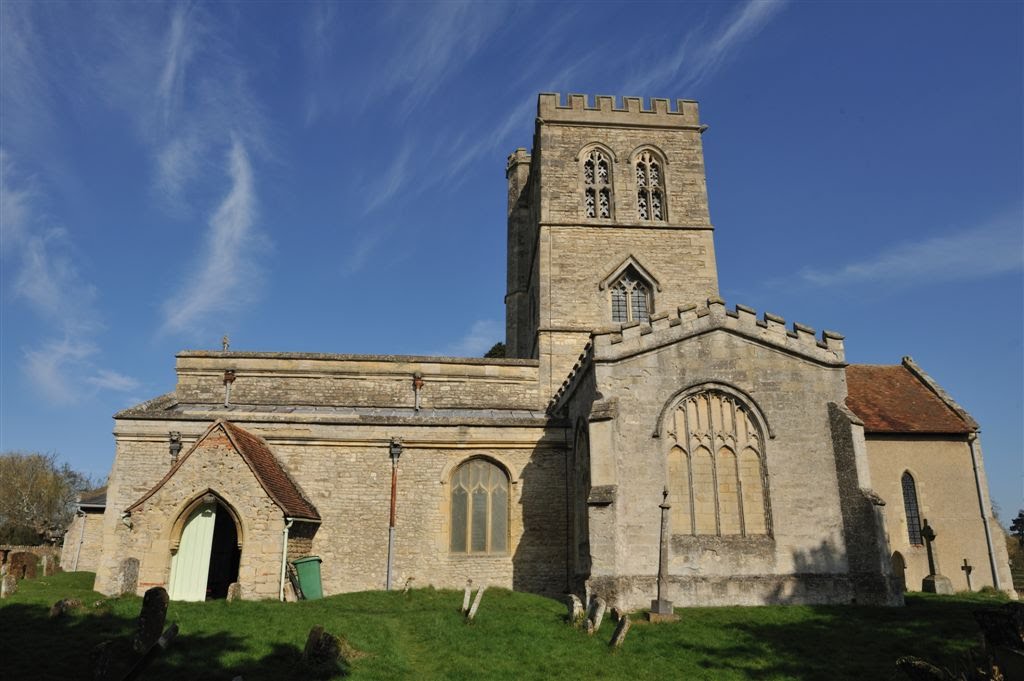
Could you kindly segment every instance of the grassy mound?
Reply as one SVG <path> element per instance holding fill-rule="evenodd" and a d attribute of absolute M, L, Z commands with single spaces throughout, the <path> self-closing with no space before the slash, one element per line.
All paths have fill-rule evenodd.
<path fill-rule="evenodd" d="M 171 602 L 166 621 L 179 623 L 180 634 L 166 653 L 143 676 L 147 679 L 231 679 L 240 674 L 247 681 L 311 678 L 299 662 L 308 631 L 317 624 L 344 640 L 350 662 L 337 672 L 353 679 L 715 679 L 788 679 L 857 680 L 894 678 L 894 661 L 902 655 L 916 655 L 947 665 L 977 642 L 972 610 L 1001 603 L 1000 598 L 975 595 L 951 597 L 911 596 L 905 609 L 856 606 L 789 606 L 680 609 L 678 623 L 649 625 L 637 617 L 622 650 L 610 651 L 607 644 L 615 624 L 608 618 L 593 638 L 565 624 L 565 608 L 559 601 L 498 589 L 487 589 L 475 622 L 467 626 L 459 613 L 462 592 L 421 589 L 409 592 L 364 592 L 335 596 L 319 601 L 284 604 L 272 601 L 187 603 Z M 137 597 L 109 599 L 91 591 L 92 573 L 68 573 L 22 582 L 14 597 L 0 602 L 0 655 L 5 679 L 51 679 L 90 678 L 89 653 L 96 644 L 109 638 L 131 639 L 142 599 Z M 49 606 L 61 598 L 78 598 L 85 605 L 64 618 L 48 619 Z"/>

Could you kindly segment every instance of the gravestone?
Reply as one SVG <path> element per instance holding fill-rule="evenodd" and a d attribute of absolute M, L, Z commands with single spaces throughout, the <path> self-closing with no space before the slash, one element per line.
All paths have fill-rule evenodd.
<path fill-rule="evenodd" d="M 472 590 L 472 579 L 468 579 L 465 587 L 463 600 L 461 609 L 461 613 L 465 614 L 468 612 L 470 605 Z"/>
<path fill-rule="evenodd" d="M 615 648 L 619 648 L 622 644 L 630 627 L 630 618 L 624 614 L 620 618 L 609 644 L 610 647 Z"/>
<path fill-rule="evenodd" d="M 241 585 L 237 582 L 229 584 L 226 595 L 226 601 L 229 602 L 239 601 L 242 597 Z"/>
<path fill-rule="evenodd" d="M 937 534 L 925 518 L 921 532 L 921 534 L 925 541 L 930 573 L 922 580 L 922 591 L 932 593 L 950 595 L 954 593 L 953 587 L 949 578 L 939 573 L 938 558 L 936 550 L 933 544 Z"/>
<path fill-rule="evenodd" d="M 47 554 L 42 556 L 41 562 L 42 564 L 42 574 L 44 577 L 53 575 L 56 571 L 56 561 L 54 556 Z"/>
<path fill-rule="evenodd" d="M 112 654 L 113 640 L 106 640 L 94 646 L 90 652 L 90 658 L 92 670 L 92 677 L 94 681 L 107 681 Z"/>
<path fill-rule="evenodd" d="M 566 599 L 568 610 L 568 620 L 571 625 L 575 627 L 581 626 L 585 616 L 582 603 L 576 594 L 569 594 Z"/>
<path fill-rule="evenodd" d="M 6 598 L 12 595 L 17 591 L 18 585 L 16 576 L 12 574 L 5 574 L 0 581 L 0 598 Z"/>
<path fill-rule="evenodd" d="M 589 635 L 598 631 L 602 622 L 606 609 L 606 602 L 600 597 L 595 597 L 591 615 L 588 621 L 587 630 Z"/>
<path fill-rule="evenodd" d="M 486 588 L 486 584 L 480 586 L 480 588 L 467 615 L 467 621 L 472 621 L 477 613 L 483 594 Z"/>
<path fill-rule="evenodd" d="M 116 577 L 116 595 L 132 594 L 136 593 L 138 585 L 139 561 L 137 558 L 127 558 L 121 561 Z"/>
<path fill-rule="evenodd" d="M 19 551 L 10 554 L 8 562 L 9 570 L 9 574 L 13 575 L 18 579 L 33 579 L 37 577 L 37 556 L 29 552 Z"/>
<path fill-rule="evenodd" d="M 49 612 L 49 616 L 51 619 L 60 618 L 72 610 L 82 606 L 82 602 L 78 599 L 61 599 L 52 606 Z"/>
<path fill-rule="evenodd" d="M 135 651 L 139 653 L 145 652 L 157 642 L 161 635 L 166 618 L 169 599 L 167 591 L 161 586 L 149 588 L 144 595 L 141 611 L 137 621 L 137 628 L 132 646 Z"/>
<path fill-rule="evenodd" d="M 337 637 L 327 632 L 320 626 L 315 626 L 310 630 L 302 656 L 302 663 L 309 668 L 317 668 L 330 667 L 337 664 L 340 654 L 340 645 Z"/>
<path fill-rule="evenodd" d="M 408 594 L 411 589 L 412 584 L 414 580 L 414 577 L 409 577 L 406 581 L 403 590 L 403 594 Z"/>

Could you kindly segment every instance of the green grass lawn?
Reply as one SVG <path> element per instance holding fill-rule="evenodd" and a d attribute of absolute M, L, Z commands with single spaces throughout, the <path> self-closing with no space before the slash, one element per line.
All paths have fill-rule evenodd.
<path fill-rule="evenodd" d="M 566 609 L 559 601 L 492 588 L 485 593 L 475 624 L 466 625 L 458 611 L 463 593 L 420 588 L 409 593 L 363 592 L 298 603 L 258 602 L 171 603 L 166 621 L 179 623 L 180 634 L 166 653 L 145 673 L 144 679 L 230 679 L 241 674 L 247 681 L 310 678 L 299 663 L 308 630 L 316 624 L 345 639 L 362 654 L 347 669 L 351 679 L 775 679 L 870 680 L 895 679 L 894 660 L 903 655 L 917 655 L 948 665 L 979 640 L 971 611 L 1000 605 L 1001 599 L 976 595 L 952 597 L 910 596 L 904 609 L 857 606 L 787 606 L 678 609 L 679 623 L 651 625 L 636 616 L 623 648 L 614 652 L 607 647 L 614 625 L 607 617 L 599 633 L 591 638 L 564 623 Z M 0 676 L 6 679 L 90 679 L 89 652 L 98 642 L 115 637 L 126 654 L 142 598 L 106 599 L 91 590 L 92 573 L 67 573 L 21 582 L 18 593 L 0 603 Z M 68 617 L 49 620 L 48 607 L 61 598 L 80 598 L 85 605 Z"/>

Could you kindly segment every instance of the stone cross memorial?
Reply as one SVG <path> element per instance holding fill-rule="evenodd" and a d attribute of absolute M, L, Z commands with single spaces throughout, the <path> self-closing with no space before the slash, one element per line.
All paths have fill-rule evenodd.
<path fill-rule="evenodd" d="M 954 593 L 951 582 L 948 577 L 939 574 L 937 555 L 934 546 L 934 541 L 937 535 L 926 519 L 923 522 L 921 534 L 925 542 L 929 567 L 929 574 L 922 580 L 922 591 L 932 593 L 949 595 Z"/>
<path fill-rule="evenodd" d="M 662 493 L 663 500 L 659 507 L 661 511 L 661 523 L 659 553 L 659 562 L 657 582 L 657 598 L 651 602 L 651 608 L 647 618 L 652 622 L 673 621 L 678 619 L 671 601 L 667 600 L 668 586 L 668 552 L 669 530 L 669 511 L 671 507 L 667 500 L 669 492 L 667 486 Z"/>

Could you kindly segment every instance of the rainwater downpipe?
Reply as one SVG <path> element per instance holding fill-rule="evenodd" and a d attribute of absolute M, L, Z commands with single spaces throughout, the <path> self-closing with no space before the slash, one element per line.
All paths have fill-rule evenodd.
<path fill-rule="evenodd" d="M 79 510 L 77 514 L 81 521 L 81 530 L 75 557 L 73 571 L 77 572 L 81 552 L 84 541 L 84 534 L 87 517 L 83 511 Z"/>
<path fill-rule="evenodd" d="M 1001 590 L 1001 586 L 999 574 L 996 566 L 990 527 L 985 507 L 978 463 L 978 459 L 976 449 L 977 433 L 973 432 L 968 437 L 975 482 L 982 522 L 984 527 L 988 556 L 993 578 L 993 584 L 996 590 Z"/>
<path fill-rule="evenodd" d="M 388 544 L 386 575 L 386 590 L 390 591 L 392 587 L 393 577 L 394 547 L 395 536 L 396 514 L 397 472 L 397 463 L 403 448 L 401 439 L 392 437 L 389 447 L 392 468 Z"/>
<path fill-rule="evenodd" d="M 285 525 L 283 531 L 283 541 L 280 580 L 279 595 L 279 600 L 284 601 L 284 588 L 286 576 L 287 556 L 289 532 L 291 526 L 293 525 L 294 519 L 285 517 Z"/>

